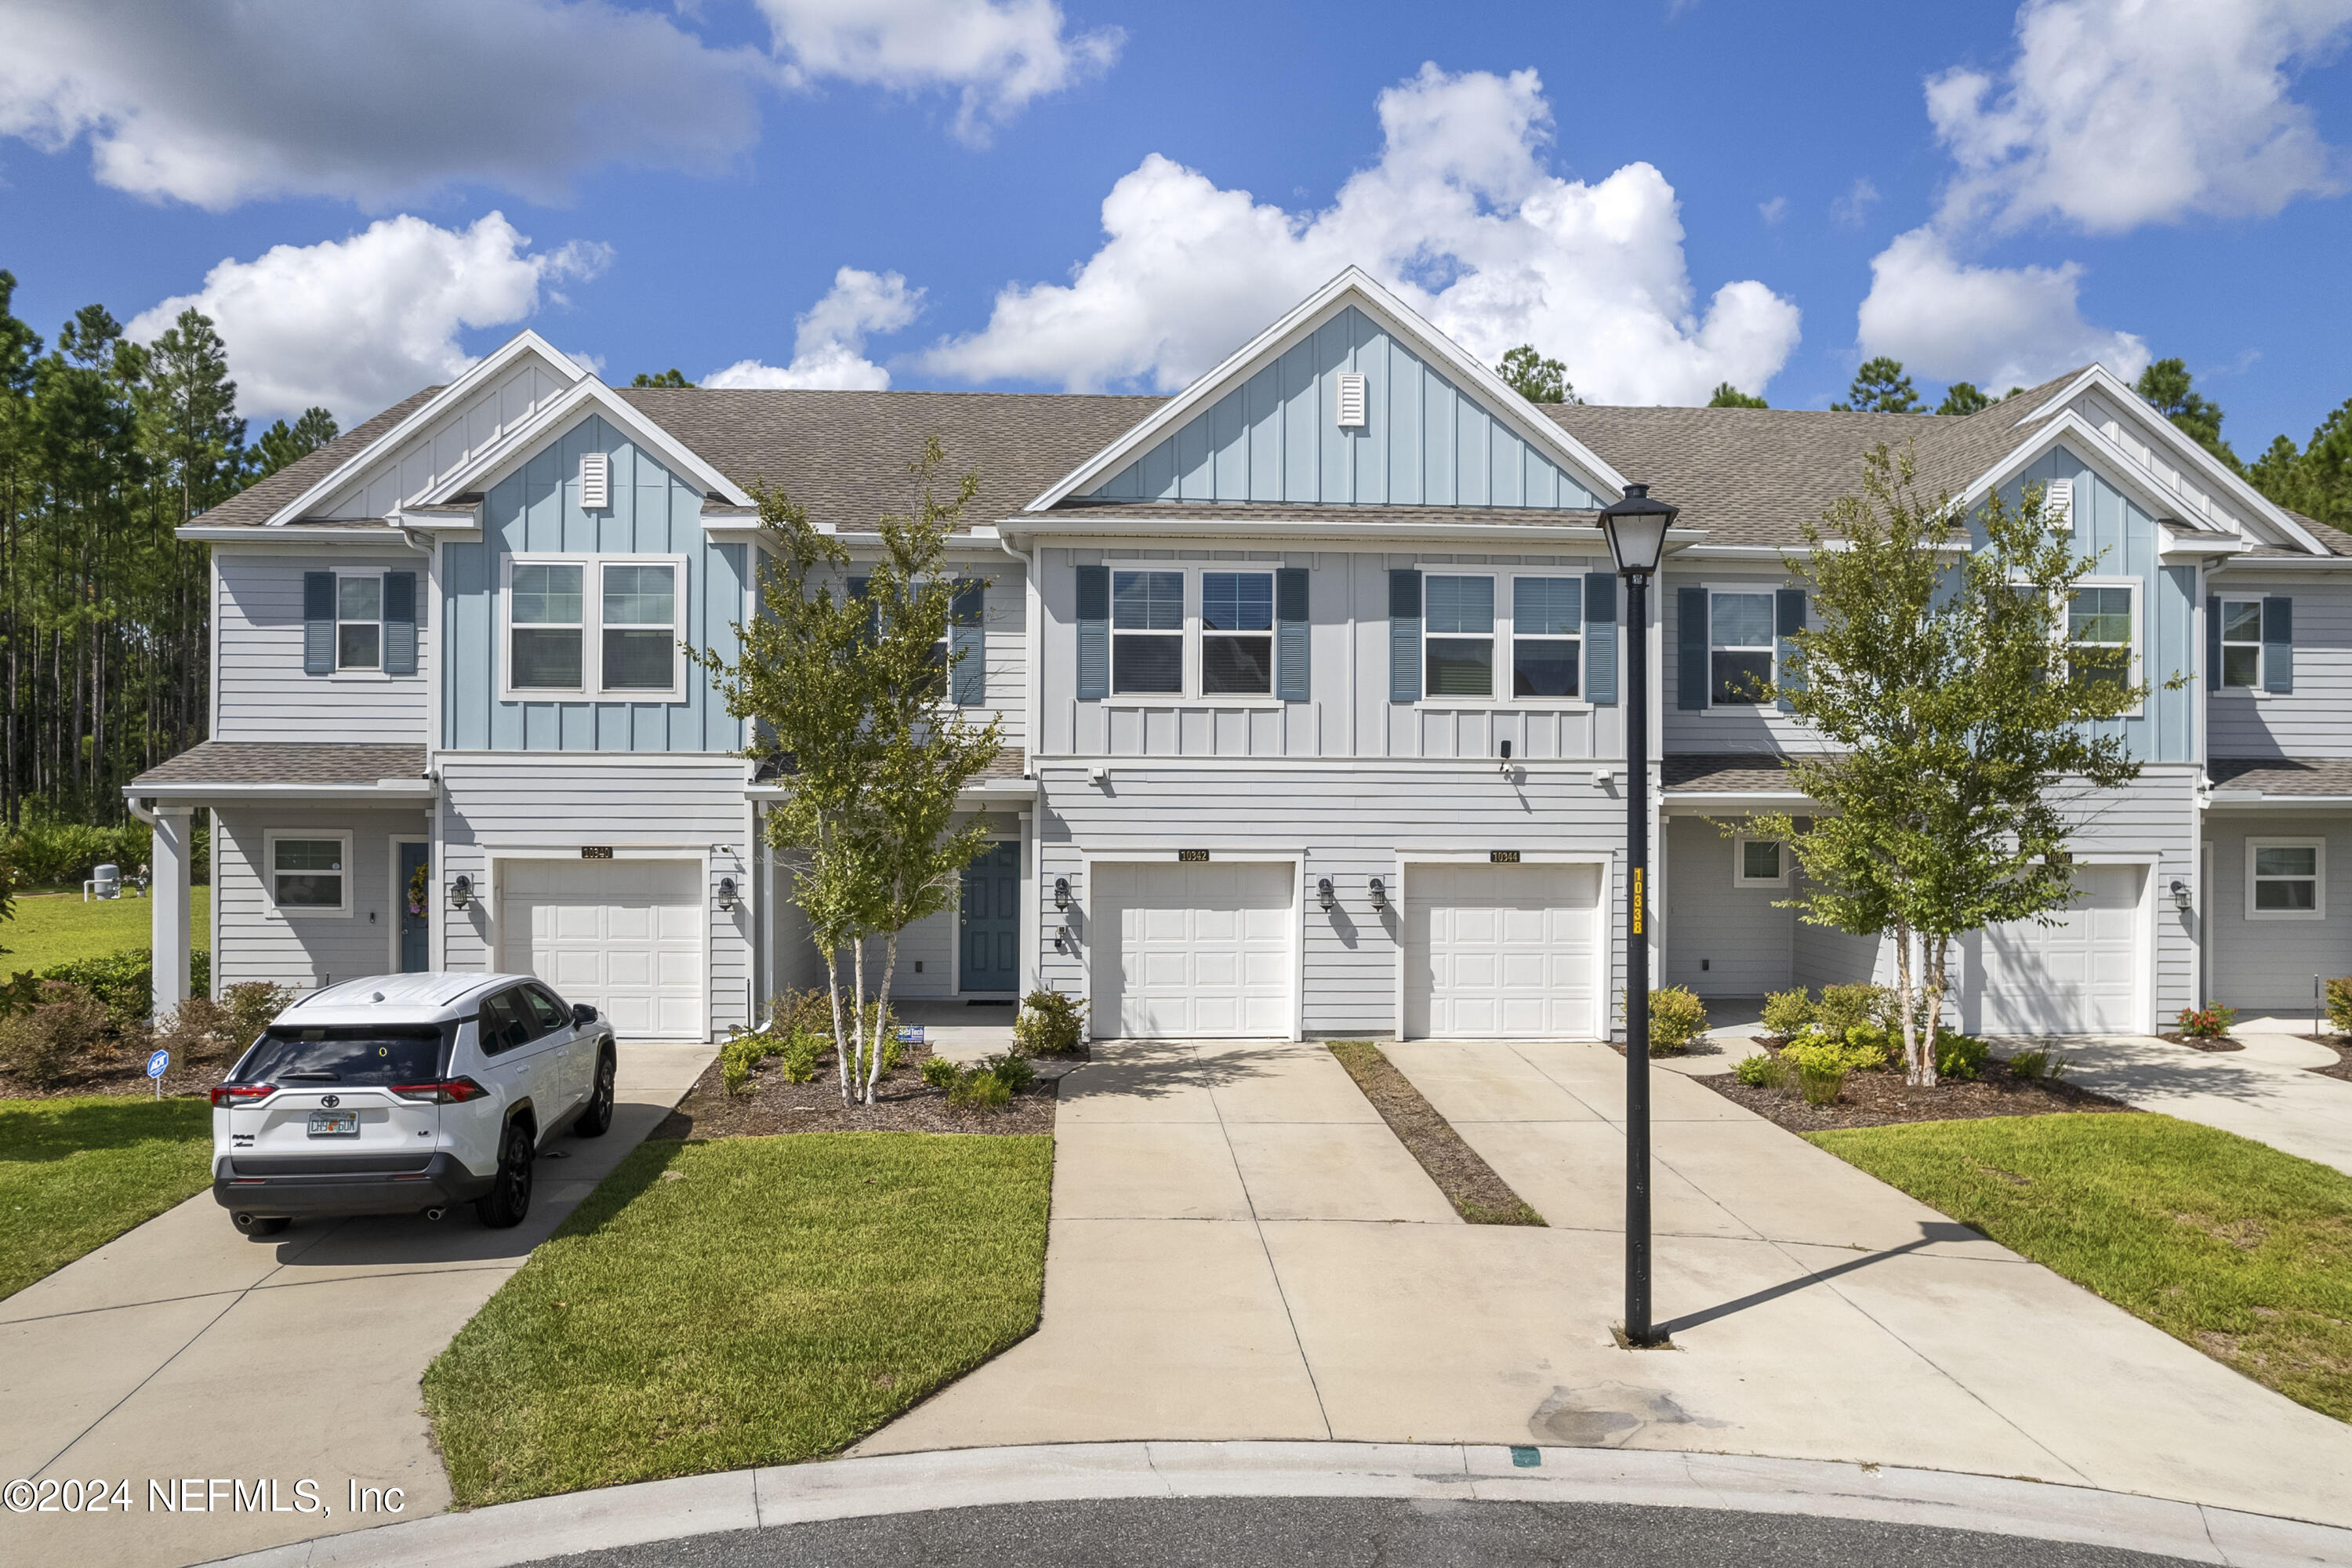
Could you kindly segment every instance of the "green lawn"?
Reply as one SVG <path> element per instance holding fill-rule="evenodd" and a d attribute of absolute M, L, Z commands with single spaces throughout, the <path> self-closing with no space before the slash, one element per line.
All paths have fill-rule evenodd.
<path fill-rule="evenodd" d="M 458 1501 L 472 1506 L 647 1479 L 807 1459 L 833 1453 L 1029 1333 L 1038 1320 L 1053 1150 L 1050 1137 L 882 1133 L 808 1134 L 642 1144 L 465 1327 L 425 1374 L 426 1407 Z"/>
<path fill-rule="evenodd" d="M 2300 1403 L 2343 1420 L 2352 1420 L 2352 1177 L 2226 1132 L 2158 1115 L 2070 1114 L 1916 1123 L 1809 1134 L 1812 1142 Z M 1988 1331 L 2032 1333 L 2032 1323 L 1988 1324 Z"/>
<path fill-rule="evenodd" d="M 127 948 L 147 948 L 151 942 L 152 906 L 149 900 L 130 898 L 85 903 L 78 894 L 19 894 L 13 917 L 0 927 L 0 976 L 18 971 L 38 971 L 58 963 L 105 956 Z M 209 950 L 209 886 L 194 887 L 191 902 L 192 949 Z"/>
<path fill-rule="evenodd" d="M 202 1189 L 210 1177 L 210 1107 L 195 1098 L 154 1100 L 128 1097 L 85 1097 L 38 1100 L 0 1100 L 0 1298 L 13 1293 Z"/>

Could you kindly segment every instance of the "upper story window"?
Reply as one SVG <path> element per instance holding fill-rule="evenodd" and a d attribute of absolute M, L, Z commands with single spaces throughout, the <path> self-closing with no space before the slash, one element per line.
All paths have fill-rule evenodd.
<path fill-rule="evenodd" d="M 1763 702 L 1774 679 L 1775 595 L 1771 592 L 1712 592 L 1709 608 L 1709 700 L 1714 705 L 1756 705 Z"/>
<path fill-rule="evenodd" d="M 1121 571 L 1111 572 L 1111 687 L 1114 694 L 1181 695 L 1184 689 L 1184 573 L 1181 571 Z"/>
<path fill-rule="evenodd" d="M 1424 690 L 1427 697 L 1493 697 L 1495 595 L 1493 576 L 1444 575 L 1432 574 L 1424 575 Z"/>
<path fill-rule="evenodd" d="M 1583 584 L 1578 577 L 1515 577 L 1512 596 L 1513 695 L 1517 698 L 1575 699 L 1580 693 Z"/>
<path fill-rule="evenodd" d="M 602 565 L 602 683 L 605 690 L 667 692 L 677 684 L 677 569 L 674 565 L 607 563 Z"/>
<path fill-rule="evenodd" d="M 512 569 L 509 594 L 510 687 L 519 691 L 579 692 L 584 690 L 584 565 L 578 563 L 518 563 Z"/>
<path fill-rule="evenodd" d="M 2072 678 L 2124 686 L 2134 679 L 2128 657 L 2136 647 L 2135 629 L 2136 589 L 2128 584 L 2077 585 L 2067 609 L 2067 629 L 2069 643 L 2084 647 L 2120 649 L 2127 656 L 2125 661 L 2072 668 Z"/>
<path fill-rule="evenodd" d="M 2223 688 L 2258 689 L 2262 686 L 2263 607 L 2261 600 L 2221 600 L 2220 638 L 2221 655 L 2219 685 Z"/>
<path fill-rule="evenodd" d="M 379 669 L 382 664 L 383 578 L 378 573 L 364 575 L 339 577 L 337 587 L 336 626 L 336 665 L 339 669 Z"/>
<path fill-rule="evenodd" d="M 417 574 L 412 571 L 310 571 L 303 574 L 303 667 L 306 674 L 323 675 L 377 673 L 402 676 L 416 674 L 417 625 Z"/>
<path fill-rule="evenodd" d="M 1274 688 L 1274 577 L 1271 572 L 1202 572 L 1202 689 L 1204 695 L 1268 695 Z"/>
<path fill-rule="evenodd" d="M 685 566 L 682 557 L 509 557 L 505 601 L 506 662 L 502 695 L 506 699 L 604 697 L 625 700 L 676 700 L 682 696 L 678 650 Z"/>

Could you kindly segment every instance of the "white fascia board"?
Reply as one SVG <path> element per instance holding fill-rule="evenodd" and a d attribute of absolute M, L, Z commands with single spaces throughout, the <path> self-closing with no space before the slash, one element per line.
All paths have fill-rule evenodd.
<path fill-rule="evenodd" d="M 1239 520 L 1190 519 L 1115 520 L 1089 519 L 1081 510 L 1043 522 L 1025 519 L 1003 525 L 1009 534 L 1062 543 L 1098 541 L 1122 548 L 1142 539 L 1185 537 L 1276 540 L 1308 538 L 1322 539 L 1431 540 L 1582 543 L 1605 547 L 1605 536 L 1595 525 L 1384 523 L 1370 520 Z"/>
<path fill-rule="evenodd" d="M 2232 559 L 2225 559 L 2217 563 L 2212 570 L 2251 574 L 2255 572 L 2295 574 L 2352 570 L 2352 557 L 2330 556 L 2306 559 L 2294 557 L 2260 556 L 2245 553 Z"/>
<path fill-rule="evenodd" d="M 299 517 L 358 479 L 373 461 L 424 429 L 524 354 L 537 354 L 560 379 L 574 383 L 588 376 L 588 371 L 527 328 L 443 388 L 439 394 L 271 516 L 268 526 L 280 526 Z"/>
<path fill-rule="evenodd" d="M 312 800 L 350 804 L 381 801 L 396 805 L 436 799 L 440 792 L 437 783 L 421 779 L 387 779 L 362 784 L 221 783 L 181 783 L 125 785 L 126 795 L 164 802 L 297 802 Z"/>
<path fill-rule="evenodd" d="M 185 525 L 173 530 L 175 538 L 215 545 L 245 545 L 265 548 L 307 542 L 331 541 L 378 547 L 388 543 L 409 549 L 421 550 L 402 530 L 386 522 L 367 527 L 332 527 L 298 524 L 266 526 L 224 526 Z"/>
<path fill-rule="evenodd" d="M 634 440 L 655 450 L 673 468 L 699 480 L 706 493 L 714 491 L 737 507 L 757 510 L 752 498 L 709 463 L 597 380 L 583 374 L 582 379 L 497 444 L 405 502 L 410 507 L 441 504 L 467 490 L 487 490 L 567 431 L 590 407 L 625 431 Z"/>
<path fill-rule="evenodd" d="M 2056 396 L 2020 420 L 2021 426 L 2064 414 L 2088 427 L 2073 403 L 2086 391 L 2102 390 L 2148 437 L 2151 445 L 2162 445 L 2186 468 L 2196 470 L 2214 488 L 2232 497 L 2269 525 L 2316 554 L 2326 555 L 2326 548 L 2282 509 L 2173 424 L 2105 366 L 2095 363 Z M 2139 465 L 2117 448 L 2115 455 L 2136 470 Z"/>
<path fill-rule="evenodd" d="M 960 808 L 993 804 L 1011 804 L 1033 801 L 1038 794 L 1038 784 L 1034 778 L 990 778 L 969 784 L 958 793 L 957 804 Z M 780 801 L 788 798 L 791 793 L 787 786 L 775 784 L 751 784 L 744 786 L 744 795 L 748 799 L 761 802 Z"/>
<path fill-rule="evenodd" d="M 1487 409 L 1539 450 L 1593 484 L 1591 488 L 1621 498 L 1627 481 L 1614 468 L 1554 423 L 1538 414 L 1495 373 L 1446 337 L 1359 267 L 1350 266 L 1165 405 L 1027 505 L 1025 512 L 1041 512 L 1116 472 L 1345 309 L 1353 304 L 1430 361 L 1444 365 L 1475 391 Z"/>

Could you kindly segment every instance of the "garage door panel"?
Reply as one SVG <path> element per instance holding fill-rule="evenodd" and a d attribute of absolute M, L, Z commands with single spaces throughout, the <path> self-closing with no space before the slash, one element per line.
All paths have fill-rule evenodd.
<path fill-rule="evenodd" d="M 1446 1037 L 1592 1037 L 1597 1012 L 1594 1002 L 1599 871 L 1590 867 L 1478 865 L 1410 866 L 1406 877 L 1405 1028 L 1408 1036 Z"/>
<path fill-rule="evenodd" d="M 694 860 L 587 862 L 512 861 L 502 868 L 503 967 L 544 978 L 569 1000 L 596 1006 L 622 1036 L 704 1037 L 703 1000 L 704 921 L 701 867 Z"/>
<path fill-rule="evenodd" d="M 1292 1031 L 1294 876 L 1288 865 L 1231 862 L 1213 865 L 1106 863 L 1094 868 L 1097 921 L 1117 941 L 1097 943 L 1094 960 L 1097 1027 L 1108 1035 L 1160 1037 L 1286 1036 Z"/>
<path fill-rule="evenodd" d="M 2138 911 L 2145 869 L 2135 866 L 2084 866 L 2076 869 L 2077 900 L 2047 926 L 2028 921 L 1987 930 L 1980 938 L 1979 972 L 1975 979 L 1978 1027 L 1985 1032 L 2017 1034 L 2124 1033 L 2135 1028 L 2138 1018 L 2141 963 Z"/>

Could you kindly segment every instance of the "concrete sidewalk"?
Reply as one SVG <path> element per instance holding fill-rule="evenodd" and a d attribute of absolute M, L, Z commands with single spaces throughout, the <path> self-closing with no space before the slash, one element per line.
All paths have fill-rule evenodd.
<path fill-rule="evenodd" d="M 1654 1074 L 1658 1310 L 1679 1350 L 1620 1352 L 1608 1329 L 1622 1314 L 1622 1058 L 1601 1046 L 1415 1045 L 1391 1047 L 1393 1060 L 1550 1226 L 1547 1229 L 1463 1226 L 1328 1055 L 1315 1046 L 1097 1045 L 1099 1059 L 1065 1081 L 1043 1323 L 1039 1333 L 858 1446 L 860 1455 L 1009 1444 L 1202 1437 L 1562 1444 L 1844 1460 L 2026 1478 L 2352 1526 L 2352 1429 L 2284 1399 L 1672 1071 Z"/>
<path fill-rule="evenodd" d="M 404 1518 L 448 1507 L 448 1485 L 422 1414 L 419 1379 L 427 1363 L 606 1173 L 657 1124 L 715 1054 L 710 1046 L 623 1045 L 614 1126 L 603 1139 L 560 1138 L 540 1163 L 530 1219 L 512 1231 L 487 1231 L 464 1209 L 434 1223 L 412 1215 L 301 1223 L 267 1243 L 238 1235 L 207 1190 L 0 1303 L 0 1478 L 128 1479 L 135 1504 L 128 1515 L 0 1514 L 0 1561 L 75 1563 L 80 1568 L 182 1563 L 385 1521 L 346 1512 L 347 1484 L 403 1489 Z M 179 1478 L 276 1479 L 290 1509 L 297 1480 L 312 1478 L 332 1514 L 237 1512 L 225 1489 L 218 1512 L 150 1512 L 147 1482 Z"/>

